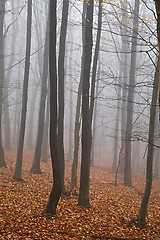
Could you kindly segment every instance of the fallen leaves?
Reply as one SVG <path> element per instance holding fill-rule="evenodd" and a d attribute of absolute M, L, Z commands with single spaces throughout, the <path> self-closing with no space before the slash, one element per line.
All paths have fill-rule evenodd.
<path fill-rule="evenodd" d="M 139 177 L 133 178 L 133 188 L 124 187 L 122 183 L 122 176 L 118 176 L 119 184 L 116 188 L 114 185 L 114 176 L 111 172 L 95 167 L 91 169 L 90 199 L 92 207 L 88 209 L 77 206 L 77 200 L 78 196 L 75 194 L 61 198 L 58 207 L 56 217 L 47 217 L 43 216 L 42 212 L 47 202 L 52 183 L 51 167 L 50 164 L 42 163 L 42 167 L 43 175 L 30 174 L 31 163 L 25 160 L 23 166 L 23 174 L 24 182 L 16 182 L 12 180 L 13 172 L 13 168 L 0 169 L 0 239 L 4 240 L 9 239 L 45 239 L 71 239 L 75 240 L 82 239 L 121 239 L 158 239 L 160 236 L 160 222 L 159 218 L 160 204 L 160 193 L 159 189 L 160 181 L 154 181 L 152 193 L 149 204 L 147 222 L 147 226 L 141 229 L 136 226 L 136 221 L 144 187 L 144 179 Z M 69 188 L 71 167 L 67 162 L 66 173 L 66 187 Z M 8 166 L 13 165 L 13 158 L 9 157 Z M 32 153 L 30 156 L 25 154 L 26 159 L 33 159 Z"/>

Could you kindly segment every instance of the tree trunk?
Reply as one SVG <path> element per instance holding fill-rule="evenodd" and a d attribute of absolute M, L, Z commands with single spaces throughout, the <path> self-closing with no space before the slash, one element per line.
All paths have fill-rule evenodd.
<path fill-rule="evenodd" d="M 85 38 L 83 51 L 84 51 L 83 71 L 83 75 L 82 94 L 82 147 L 81 164 L 80 185 L 80 189 L 79 193 L 78 204 L 84 207 L 90 207 L 89 198 L 89 186 L 90 164 L 90 145 L 91 147 L 90 138 L 91 127 L 90 120 L 89 99 L 89 88 L 90 76 L 90 72 L 92 53 L 92 38 L 93 16 L 93 7 L 94 5 L 92 0 L 87 6 L 86 20 L 85 25 Z"/>
<path fill-rule="evenodd" d="M 127 10 L 127 2 L 126 0 L 122 2 L 122 23 L 121 27 L 122 43 L 122 55 L 123 71 L 122 75 L 123 81 L 122 95 L 121 112 L 121 148 L 122 158 L 120 155 L 120 160 L 119 171 L 120 173 L 124 173 L 124 157 L 125 149 L 124 144 L 125 140 L 126 128 L 126 117 L 127 99 L 127 93 L 128 75 L 128 71 L 129 67 L 128 64 L 129 60 L 129 56 L 128 52 L 130 51 L 129 46 L 129 35 L 126 28 L 127 28 L 128 23 L 127 19 L 129 19 L 129 17 L 125 15 L 127 15 L 128 8 Z"/>
<path fill-rule="evenodd" d="M 60 35 L 59 55 L 58 62 L 58 101 L 59 105 L 58 120 L 58 136 L 60 160 L 61 167 L 62 187 L 62 192 L 64 192 L 64 172 L 65 168 L 64 149 L 64 76 L 65 72 L 64 71 L 65 51 L 65 44 L 67 28 L 68 15 L 69 1 L 70 0 L 63 0 L 62 19 Z"/>
<path fill-rule="evenodd" d="M 97 65 L 99 52 L 100 44 L 101 33 L 102 21 L 102 4 L 103 0 L 99 0 L 99 5 L 98 22 L 98 27 L 96 39 L 95 50 L 93 61 L 92 75 L 91 82 L 91 89 L 90 106 L 90 126 L 91 124 L 90 140 L 89 140 L 91 144 L 90 148 L 90 152 L 91 152 L 92 144 L 92 128 L 93 112 L 94 108 L 95 94 L 95 85 L 97 69 Z M 93 162 L 90 163 L 93 165 Z"/>
<path fill-rule="evenodd" d="M 155 123 L 155 136 L 156 134 L 155 138 L 154 143 L 156 146 L 154 148 L 154 179 L 158 179 L 159 177 L 159 161 L 160 145 L 160 129 L 159 114 L 159 110 L 157 106 L 156 110 Z"/>
<path fill-rule="evenodd" d="M 157 99 L 158 81 L 158 68 L 156 68 L 156 70 L 154 80 L 152 96 L 152 100 L 150 110 L 150 119 L 149 126 L 148 145 L 147 161 L 146 172 L 146 183 L 144 193 L 139 211 L 138 220 L 138 226 L 144 226 L 147 213 L 147 208 L 150 195 L 152 186 L 152 175 L 153 155 L 154 141 L 155 123 L 156 107 Z M 159 66 L 159 62 L 158 65 L 156 66 Z"/>
<path fill-rule="evenodd" d="M 11 47 L 11 54 L 8 66 L 8 68 L 5 80 L 4 98 L 4 109 L 5 107 L 4 113 L 5 131 L 5 148 L 9 150 L 11 150 L 11 137 L 10 124 L 9 107 L 9 103 L 8 99 L 9 89 L 8 91 L 9 87 L 10 79 L 12 71 L 12 68 L 11 68 L 14 62 L 15 56 L 14 57 L 15 50 L 15 46 L 18 30 L 18 22 L 17 20 L 14 24 L 14 15 L 18 14 L 17 13 L 16 11 L 13 15 L 12 13 L 12 19 L 13 25 L 12 30 Z M 11 1 L 11 3 L 13 11 L 14 11 L 14 1 Z M 17 8 L 18 10 L 19 8 L 19 2 Z"/>
<path fill-rule="evenodd" d="M 38 86 L 34 86 L 32 89 L 32 91 L 30 103 L 30 108 L 28 120 L 28 124 L 27 131 L 28 129 L 27 136 L 27 142 L 26 144 L 29 150 L 32 150 L 33 148 L 33 128 L 35 112 L 35 107 L 36 101 L 38 90 Z"/>
<path fill-rule="evenodd" d="M 21 116 L 20 129 L 19 136 L 17 154 L 15 171 L 14 174 L 13 179 L 17 181 L 21 181 L 22 179 L 21 175 L 22 169 L 22 163 L 24 140 L 25 131 L 26 119 L 27 106 L 28 94 L 28 83 L 29 77 L 30 59 L 31 40 L 31 31 L 32 13 L 32 0 L 28 0 L 28 5 L 27 24 L 27 32 L 26 49 L 25 68 L 24 76 L 23 89 L 22 103 Z"/>
<path fill-rule="evenodd" d="M 50 24 L 49 45 L 49 61 L 50 83 L 50 142 L 51 158 L 53 174 L 53 185 L 51 191 L 46 208 L 44 211 L 45 214 L 54 215 L 56 214 L 56 210 L 58 203 L 62 190 L 61 171 L 60 167 L 61 167 L 59 159 L 58 141 L 57 134 L 57 77 L 56 56 L 56 20 L 57 22 L 56 11 L 57 1 L 55 0 L 51 0 L 50 3 Z"/>
<path fill-rule="evenodd" d="M 83 77 L 83 67 L 84 55 L 83 57 L 84 52 L 83 50 L 81 60 L 81 72 L 79 85 L 78 90 L 77 99 L 76 110 L 75 121 L 74 138 L 74 147 L 73 158 L 71 174 L 71 187 L 72 189 L 76 187 L 77 185 L 77 173 L 78 161 L 79 143 L 79 135 L 81 122 L 80 118 L 81 104 L 82 83 Z M 87 7 L 85 0 L 83 3 L 82 24 L 82 49 L 84 46 L 84 40 L 85 28 L 86 10 L 86 5 Z"/>
<path fill-rule="evenodd" d="M 49 148 L 49 97 L 48 95 L 47 101 L 46 114 L 45 119 L 44 132 L 43 136 L 42 151 L 42 162 L 46 162 L 44 163 L 48 162 Z"/>
<path fill-rule="evenodd" d="M 0 167 L 6 167 L 4 152 L 2 142 L 2 114 L 3 96 L 4 78 L 4 44 L 3 27 L 4 20 L 5 8 L 5 2 L 4 0 L 0 0 L 0 33 Z"/>
<path fill-rule="evenodd" d="M 94 166 L 95 160 L 94 154 L 95 152 L 95 140 L 96 132 L 97 116 L 98 100 L 99 83 L 100 81 L 100 70 L 101 64 L 99 59 L 98 69 L 97 78 L 96 90 L 95 105 L 94 111 L 93 126 L 93 135 L 92 142 L 91 157 L 91 166 Z"/>
<path fill-rule="evenodd" d="M 130 186 L 132 185 L 131 174 L 131 148 L 132 132 L 133 112 L 134 91 L 135 90 L 136 78 L 135 73 L 136 75 L 136 58 L 137 42 L 138 26 L 139 6 L 139 0 L 135 0 L 134 14 L 133 23 L 132 41 L 131 52 L 131 64 L 130 68 L 129 85 L 128 89 L 127 108 L 127 121 L 126 125 L 125 152 L 125 160 L 124 179 L 124 185 L 126 186 Z"/>
<path fill-rule="evenodd" d="M 41 92 L 40 102 L 39 111 L 38 126 L 37 137 L 36 146 L 35 150 L 33 163 L 32 165 L 31 172 L 37 174 L 41 174 L 40 164 L 41 158 L 41 152 L 43 136 L 44 125 L 45 107 L 47 90 L 47 86 L 48 70 L 48 63 L 49 39 L 49 25 L 47 20 L 46 33 L 45 44 L 44 48 L 43 67 L 42 79 Z"/>

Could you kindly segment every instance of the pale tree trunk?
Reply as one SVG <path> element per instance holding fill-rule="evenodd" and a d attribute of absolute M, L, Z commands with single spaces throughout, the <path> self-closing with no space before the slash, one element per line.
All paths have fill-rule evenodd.
<path fill-rule="evenodd" d="M 120 83 L 118 83 L 117 90 L 117 96 L 118 98 L 117 102 L 116 117 L 115 124 L 114 137 L 113 154 L 113 158 L 112 171 L 115 172 L 117 168 L 118 158 L 118 139 L 119 133 L 118 135 L 119 130 L 119 126 L 120 114 L 121 101 L 120 100 L 121 94 L 121 90 Z M 122 65 L 120 61 L 119 72 L 119 81 L 121 81 L 122 77 Z"/>
<path fill-rule="evenodd" d="M 80 117 L 81 107 L 81 98 L 82 88 L 83 70 L 83 65 L 84 55 L 83 57 L 84 52 L 82 52 L 81 63 L 81 69 L 80 80 L 78 90 L 76 108 L 75 122 L 74 137 L 74 147 L 73 158 L 71 174 L 71 187 L 72 189 L 76 187 L 77 185 L 77 173 L 78 161 L 79 143 L 79 135 L 81 123 Z M 86 5 L 87 7 L 85 0 L 83 3 L 82 24 L 82 50 L 84 46 L 84 34 L 85 28 L 86 10 Z"/>
<path fill-rule="evenodd" d="M 30 103 L 30 107 L 28 120 L 27 135 L 27 139 L 26 144 L 29 150 L 32 150 L 33 148 L 33 127 L 34 121 L 33 121 L 35 114 L 35 107 L 36 101 L 38 90 L 38 86 L 34 86 L 33 88 L 32 86 L 32 91 Z"/>
<path fill-rule="evenodd" d="M 156 67 L 156 70 L 154 80 L 152 96 L 152 100 L 150 110 L 149 132 L 148 137 L 148 148 L 147 157 L 146 176 L 146 183 L 144 193 L 139 211 L 138 220 L 138 226 L 144 226 L 146 221 L 147 209 L 149 199 L 151 191 L 152 185 L 152 179 L 153 157 L 154 141 L 155 123 L 156 107 L 157 99 L 158 81 L 158 70 Z M 159 66 L 159 62 L 158 65 L 156 66 Z"/>
<path fill-rule="evenodd" d="M 139 6 L 139 0 L 135 0 L 134 14 L 133 23 L 132 42 L 131 49 L 131 63 L 130 67 L 129 84 L 128 90 L 127 107 L 127 119 L 126 128 L 125 147 L 125 160 L 124 179 L 124 185 L 126 186 L 130 186 L 132 185 L 131 174 L 131 150 L 132 132 L 133 112 L 133 108 L 134 94 L 136 82 L 136 56 L 137 44 L 138 26 Z"/>
<path fill-rule="evenodd" d="M 43 136 L 42 151 L 42 162 L 48 162 L 49 148 L 49 97 L 48 95 L 47 101 L 46 112 L 45 121 L 44 132 Z"/>
<path fill-rule="evenodd" d="M 89 189 L 90 167 L 90 148 L 91 144 L 90 139 L 91 126 L 90 121 L 89 97 L 89 91 L 90 73 L 92 54 L 92 47 L 93 41 L 92 37 L 93 17 L 93 12 L 94 4 L 92 0 L 87 6 L 86 18 L 85 27 L 85 38 L 83 51 L 84 51 L 83 71 L 83 75 L 82 94 L 82 146 L 81 163 L 80 184 L 80 186 L 78 202 L 79 205 L 85 207 L 90 207 L 89 198 Z"/>
<path fill-rule="evenodd" d="M 46 30 L 46 34 L 44 50 L 43 65 L 42 81 L 41 88 L 41 93 L 39 109 L 38 126 L 37 137 L 35 150 L 34 155 L 34 159 L 32 165 L 31 172 L 37 174 L 41 174 L 40 164 L 41 160 L 41 151 L 43 136 L 44 125 L 45 109 L 46 101 L 47 87 L 48 69 L 48 63 L 49 45 L 49 25 L 47 20 Z"/>
<path fill-rule="evenodd" d="M 124 173 L 124 162 L 125 146 L 124 148 L 126 129 L 126 121 L 127 115 L 126 117 L 127 99 L 127 94 L 128 76 L 129 68 L 128 64 L 129 60 L 129 56 L 128 52 L 130 51 L 129 48 L 129 34 L 127 30 L 128 20 L 126 20 L 130 17 L 126 16 L 127 12 L 127 7 L 128 5 L 126 0 L 122 2 L 122 24 L 121 28 L 122 42 L 122 59 L 123 71 L 122 75 L 123 81 L 122 87 L 123 86 L 122 90 L 122 94 L 121 113 L 121 153 L 120 160 L 119 171 L 120 173 Z"/>
<path fill-rule="evenodd" d="M 18 14 L 16 13 L 14 14 L 12 14 L 12 19 L 13 25 L 12 30 L 11 47 L 11 54 L 8 66 L 8 68 L 5 80 L 4 99 L 4 114 L 5 132 L 5 148 L 9 150 L 11 150 L 11 135 L 10 124 L 9 107 L 9 103 L 8 99 L 10 78 L 11 78 L 12 68 L 11 68 L 14 62 L 15 56 L 14 57 L 15 51 L 15 46 L 18 30 L 18 21 L 17 19 L 15 23 L 14 20 L 14 15 Z M 11 3 L 13 11 L 14 11 L 15 6 L 14 5 L 14 1 L 11 1 Z M 18 2 L 17 9 L 19 9 L 19 4 Z"/>
<path fill-rule="evenodd" d="M 73 129 L 72 131 L 73 127 L 73 98 L 72 81 L 72 66 L 71 61 L 72 61 L 73 45 L 73 38 L 71 30 L 69 34 L 70 36 L 71 47 L 70 51 L 69 66 L 70 71 L 69 74 L 70 87 L 69 94 L 69 104 L 70 102 L 69 107 L 69 131 L 68 135 L 69 133 L 68 146 L 68 159 L 71 160 L 72 160 L 72 156 L 73 142 Z"/>
<path fill-rule="evenodd" d="M 103 0 L 99 0 L 99 4 L 98 21 L 98 27 L 96 39 L 95 50 L 93 61 L 92 73 L 91 84 L 91 89 L 90 106 L 90 126 L 91 124 L 90 141 L 91 145 L 90 147 L 90 151 L 91 153 L 92 143 L 92 126 L 93 114 L 95 98 L 95 85 L 97 69 L 97 65 L 99 52 L 100 44 L 101 33 L 102 23 L 102 4 Z M 93 162 L 91 162 L 91 163 L 93 167 Z"/>
<path fill-rule="evenodd" d="M 93 135 L 92 142 L 91 157 L 91 165 L 94 166 L 95 160 L 95 144 L 96 130 L 97 120 L 97 116 L 98 100 L 98 93 L 99 89 L 100 75 L 100 66 L 101 68 L 100 59 L 99 61 L 98 67 L 97 78 L 96 90 L 95 103 L 94 113 L 93 122 Z"/>
<path fill-rule="evenodd" d="M 32 0 L 28 0 L 27 22 L 27 28 L 26 47 L 26 51 L 25 66 L 24 75 L 23 90 L 22 101 L 21 118 L 19 135 L 18 146 L 17 152 L 16 165 L 14 174 L 13 179 L 17 181 L 21 181 L 23 180 L 21 176 L 22 168 L 22 159 L 23 155 L 24 137 L 25 133 L 26 117 L 27 108 L 28 92 L 28 83 L 29 77 L 30 59 L 31 40 L 31 31 L 32 13 Z"/>
<path fill-rule="evenodd" d="M 0 167 L 6 167 L 4 152 L 2 142 L 2 114 L 3 96 L 4 78 L 4 44 L 3 27 L 4 20 L 5 8 L 5 2 L 4 0 L 0 0 L 0 33 Z"/>
<path fill-rule="evenodd" d="M 64 192 L 64 174 L 65 166 L 64 147 L 64 77 L 65 73 L 64 69 L 65 57 L 65 45 L 67 28 L 68 16 L 69 0 L 63 0 L 62 19 L 60 34 L 59 54 L 58 63 L 58 101 L 59 105 L 58 118 L 58 139 L 59 145 L 60 163 L 61 167 L 62 187 L 62 192 Z"/>
<path fill-rule="evenodd" d="M 57 2 L 56 0 L 52 1 L 52 0 L 50 2 L 50 15 L 49 23 L 50 21 L 49 46 L 49 62 L 50 84 L 50 143 L 51 157 L 53 176 L 53 184 L 48 201 L 47 205 L 44 211 L 45 214 L 54 215 L 56 214 L 56 210 L 62 191 L 61 169 L 61 165 L 59 159 L 58 139 L 57 132 L 57 76 L 56 55 L 56 20 L 57 22 L 56 11 Z"/>

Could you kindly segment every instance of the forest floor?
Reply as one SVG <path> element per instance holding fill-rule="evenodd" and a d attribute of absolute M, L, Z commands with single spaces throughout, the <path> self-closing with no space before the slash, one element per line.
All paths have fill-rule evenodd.
<path fill-rule="evenodd" d="M 147 224 L 144 228 L 138 228 L 135 224 L 135 219 L 137 218 L 139 207 L 144 189 L 145 181 L 144 177 L 133 176 L 133 188 L 123 187 L 123 177 L 118 174 L 118 185 L 114 186 L 115 178 L 113 173 L 109 170 L 95 167 L 91 168 L 90 200 L 92 207 L 88 209 L 83 208 L 77 205 L 77 196 L 72 195 L 61 198 L 58 207 L 56 217 L 47 217 L 43 216 L 42 212 L 46 205 L 52 184 L 52 175 L 50 163 L 42 163 L 41 167 L 43 175 L 30 174 L 31 163 L 33 158 L 33 153 L 25 153 L 23 165 L 23 182 L 16 182 L 12 179 L 15 163 L 15 155 L 11 152 L 6 155 L 7 161 L 7 168 L 0 169 L 0 240 L 14 239 L 32 240 L 67 239 L 71 239 L 75 240 L 82 239 L 121 239 L 160 239 L 160 180 L 154 181 L 148 209 Z M 69 189 L 70 181 L 71 164 L 68 161 L 66 165 L 65 184 L 67 189 Z"/>

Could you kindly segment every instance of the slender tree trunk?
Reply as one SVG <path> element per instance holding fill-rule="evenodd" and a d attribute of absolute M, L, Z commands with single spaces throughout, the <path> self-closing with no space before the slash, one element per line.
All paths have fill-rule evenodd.
<path fill-rule="evenodd" d="M 91 142 L 90 150 L 91 152 L 92 144 L 92 126 L 93 114 L 95 98 L 95 85 L 97 69 L 97 65 L 99 52 L 100 44 L 101 33 L 102 23 L 102 4 L 103 0 L 99 0 L 99 5 L 98 22 L 98 27 L 96 39 L 95 50 L 93 61 L 92 75 L 91 82 L 91 89 L 90 106 L 90 123 L 91 127 L 90 138 L 90 144 Z M 93 162 L 90 163 L 93 165 Z"/>
<path fill-rule="evenodd" d="M 95 150 L 95 140 L 96 132 L 97 116 L 98 100 L 98 92 L 99 88 L 100 76 L 100 68 L 101 66 L 100 61 L 99 59 L 97 78 L 96 92 L 95 103 L 94 113 L 93 124 L 93 138 L 92 142 L 91 157 L 91 165 L 94 166 L 95 160 L 94 156 Z"/>
<path fill-rule="evenodd" d="M 46 208 L 44 212 L 45 214 L 54 215 L 56 214 L 56 210 L 61 194 L 62 190 L 61 171 L 61 165 L 59 159 L 58 141 L 57 134 L 57 77 L 56 56 L 56 20 L 57 22 L 56 11 L 57 1 L 55 0 L 50 0 L 50 26 L 49 47 L 49 61 L 50 83 L 50 144 L 51 156 L 53 175 L 53 185 L 51 191 Z"/>
<path fill-rule="evenodd" d="M 146 183 L 144 193 L 139 211 L 138 220 L 138 226 L 144 226 L 147 213 L 147 208 L 150 195 L 152 186 L 152 180 L 153 156 L 154 141 L 155 123 L 156 107 L 157 99 L 158 81 L 158 70 L 156 67 L 156 70 L 154 80 L 152 96 L 152 100 L 150 110 L 150 119 L 149 126 L 148 145 L 147 161 L 146 172 Z M 159 65 L 160 64 L 156 65 L 159 66 Z"/>
<path fill-rule="evenodd" d="M 5 111 L 4 109 L 5 134 L 5 147 L 6 149 L 11 150 L 11 135 L 10 124 L 9 107 L 9 103 L 8 99 L 10 78 L 11 76 L 12 70 L 11 66 L 13 65 L 15 57 L 14 58 L 15 50 L 15 46 L 18 30 L 18 22 L 17 20 L 14 24 L 14 15 L 17 13 L 13 14 L 12 15 L 12 20 L 13 24 L 12 31 L 11 48 L 11 54 L 8 66 L 8 68 L 5 80 L 4 98 L 4 103 Z M 11 1 L 11 3 L 13 11 L 14 11 L 14 1 Z M 19 8 L 19 2 L 17 8 L 18 10 Z"/>
<path fill-rule="evenodd" d="M 48 162 L 49 148 L 49 97 L 48 95 L 47 102 L 46 112 L 45 121 L 44 132 L 43 136 L 42 151 L 42 162 Z"/>
<path fill-rule="evenodd" d="M 152 172 L 154 172 L 153 176 L 155 180 L 159 178 L 159 158 L 160 148 L 159 150 L 160 146 L 160 127 L 159 116 L 159 112 L 158 105 L 156 109 L 155 124 L 155 136 L 154 145 L 155 143 L 154 152 L 154 163 L 153 161 L 154 167 L 154 171 Z"/>
<path fill-rule="evenodd" d="M 64 149 L 64 76 L 65 72 L 64 71 L 65 51 L 65 44 L 67 28 L 68 15 L 69 1 L 70 0 L 63 0 L 62 19 L 60 35 L 59 57 L 58 60 L 58 100 L 59 105 L 58 120 L 58 137 L 59 145 L 61 170 L 62 184 L 62 192 L 64 192 L 64 172 L 65 168 Z"/>
<path fill-rule="evenodd" d="M 78 90 L 76 108 L 75 122 L 74 137 L 74 147 L 73 158 L 71 174 L 71 187 L 72 189 L 76 187 L 77 185 L 77 173 L 78 161 L 79 143 L 79 135 L 81 123 L 80 117 L 81 107 L 81 97 L 82 89 L 83 71 L 84 51 L 82 52 L 81 63 L 81 72 L 79 85 Z M 82 24 L 82 47 L 84 47 L 84 41 L 85 27 L 86 11 L 86 5 L 87 7 L 85 0 L 83 3 Z"/>
<path fill-rule="evenodd" d="M 126 121 L 127 115 L 126 117 L 127 99 L 127 94 L 128 76 L 128 71 L 129 67 L 128 64 L 129 60 L 129 56 L 128 51 L 130 51 L 129 48 L 129 42 L 130 40 L 127 31 L 126 27 L 128 24 L 128 20 L 127 22 L 128 17 L 126 15 L 128 10 L 127 9 L 127 1 L 125 0 L 122 3 L 122 23 L 121 27 L 122 35 L 122 55 L 123 71 L 122 77 L 123 77 L 122 99 L 121 112 L 121 146 L 122 152 L 121 150 L 122 156 L 120 156 L 120 160 L 119 171 L 120 173 L 124 173 L 124 157 L 125 149 L 124 145 L 126 132 Z"/>
<path fill-rule="evenodd" d="M 4 78 L 4 44 L 3 27 L 4 20 L 5 8 L 5 2 L 4 0 L 0 0 L 0 33 L 0 167 L 6 167 L 4 152 L 2 142 L 2 114 L 3 96 Z"/>
<path fill-rule="evenodd" d="M 13 179 L 17 181 L 21 181 L 22 179 L 21 175 L 22 169 L 22 159 L 23 155 L 24 137 L 25 133 L 26 117 L 27 108 L 28 90 L 29 71 L 30 65 L 30 58 L 31 40 L 31 31 L 32 13 L 32 0 L 28 0 L 28 5 L 27 24 L 27 32 L 26 49 L 25 68 L 24 76 L 23 89 L 22 106 L 21 113 L 21 117 L 20 128 L 18 144 L 17 154 L 15 171 L 14 174 Z"/>
<path fill-rule="evenodd" d="M 38 90 L 38 87 L 36 86 L 35 85 L 32 89 L 32 91 L 30 103 L 30 108 L 28 121 L 28 125 L 27 130 L 28 128 L 27 135 L 27 139 L 26 144 L 29 150 L 32 150 L 33 148 L 33 127 L 34 121 L 33 121 L 35 114 L 35 107 Z"/>
<path fill-rule="evenodd" d="M 34 156 L 33 164 L 32 165 L 31 172 L 34 173 L 41 174 L 40 164 L 41 158 L 41 151 L 43 136 L 44 125 L 45 107 L 46 101 L 47 87 L 48 69 L 48 63 L 49 39 L 49 25 L 47 20 L 46 34 L 44 50 L 43 67 L 42 80 L 41 91 L 40 104 L 39 109 L 38 128 L 36 146 Z"/>
<path fill-rule="evenodd" d="M 94 4 L 92 0 L 87 6 L 86 20 L 85 25 L 85 38 L 83 52 L 84 50 L 83 73 L 82 95 L 82 147 L 81 164 L 80 185 L 78 204 L 84 207 L 90 207 L 89 198 L 89 186 L 90 166 L 90 145 L 91 147 L 90 138 L 91 127 L 90 120 L 89 98 L 89 88 L 90 76 L 90 72 L 92 53 L 92 38 L 93 16 L 93 8 Z"/>
<path fill-rule="evenodd" d="M 136 75 L 136 58 L 137 42 L 138 26 L 139 6 L 139 0 L 135 0 L 134 16 L 133 23 L 132 43 L 131 50 L 131 64 L 130 68 L 129 85 L 128 90 L 127 109 L 127 118 L 126 129 L 125 156 L 125 161 L 124 180 L 124 185 L 126 186 L 130 186 L 132 185 L 131 176 L 131 148 L 132 132 L 133 112 L 134 91 L 135 90 L 136 78 L 135 73 Z"/>

